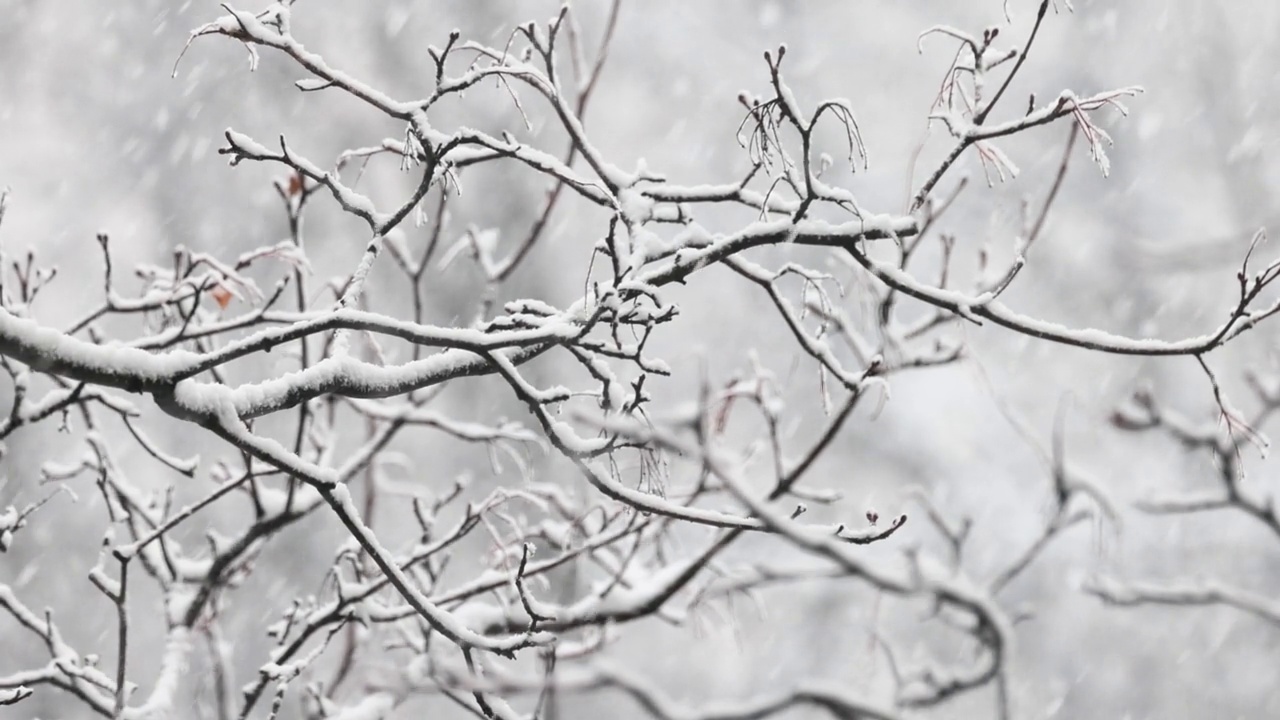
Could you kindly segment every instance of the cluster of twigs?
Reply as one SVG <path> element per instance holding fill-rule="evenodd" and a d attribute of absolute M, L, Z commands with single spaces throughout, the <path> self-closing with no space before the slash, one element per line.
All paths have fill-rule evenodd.
<path fill-rule="evenodd" d="M 852 102 L 832 99 L 807 110 L 784 78 L 785 47 L 766 55 L 768 82 L 764 97 L 741 97 L 747 113 L 739 132 L 750 166 L 740 181 L 683 186 L 645 168 L 629 172 L 610 163 L 592 142 L 582 118 L 602 75 L 621 4 L 613 1 L 594 60 L 568 7 L 547 24 L 522 24 L 501 48 L 448 35 L 420 98 L 399 100 L 333 66 L 292 35 L 293 2 L 277 2 L 260 14 L 234 10 L 190 34 L 238 40 L 252 55 L 268 50 L 307 71 L 299 91 L 346 93 L 405 128 L 402 135 L 342 153 L 332 167 L 306 157 L 283 139 L 266 144 L 229 128 L 221 152 L 233 163 L 269 163 L 285 169 L 276 188 L 290 229 L 287 240 L 230 261 L 183 249 L 165 266 L 139 266 L 140 293 L 120 292 L 107 236 L 99 237 L 105 265 L 102 303 L 61 331 L 37 323 L 36 296 L 55 276 L 32 257 L 6 265 L 0 314 L 0 363 L 14 383 L 14 401 L 0 436 L 49 419 L 77 420 L 87 451 L 79 458 L 44 465 L 43 478 L 64 487 L 94 481 L 109 513 L 103 552 L 89 579 L 116 610 L 119 631 L 114 664 L 77 650 L 61 636 L 53 612 L 28 608 L 9 585 L 0 585 L 0 606 L 48 650 L 47 665 L 0 676 L 0 703 L 19 703 L 44 685 L 70 693 L 102 717 L 141 718 L 182 706 L 192 682 L 211 684 L 217 717 L 281 716 L 286 702 L 299 700 L 306 718 L 383 717 L 416 695 L 441 695 L 483 718 L 543 717 L 557 695 L 616 689 L 654 717 L 752 718 L 811 704 L 837 717 L 888 718 L 990 686 L 1007 717 L 1014 627 L 997 596 L 1059 532 L 1110 507 L 1096 486 L 1052 463 L 1055 511 L 1040 538 L 987 580 L 968 577 L 961 561 L 966 531 L 921 498 L 919 502 L 951 551 L 945 556 L 873 546 L 900 531 L 908 516 L 808 524 L 806 506 L 834 499 L 814 469 L 855 414 L 901 373 L 953 363 L 964 354 L 952 332 L 959 323 L 990 321 L 1027 335 L 1109 353 L 1202 356 L 1277 310 L 1252 307 L 1273 273 L 1247 286 L 1228 323 L 1204 337 L 1170 343 L 1071 329 L 1019 314 L 1000 303 L 1040 231 L 1067 162 L 1012 265 L 964 291 L 913 276 L 909 263 L 925 243 L 940 242 L 948 259 L 954 242 L 933 229 L 962 187 L 939 201 L 935 189 L 970 146 L 1000 175 L 1016 167 L 992 141 L 1063 119 L 1074 124 L 1105 171 L 1105 135 L 1091 114 L 1137 91 L 1125 89 L 1081 97 L 1069 92 L 996 124 L 992 114 L 1024 62 L 1049 5 L 1046 0 L 1022 49 L 994 51 L 995 29 L 976 37 L 950 27 L 929 30 L 959 43 L 933 114 L 958 143 L 920 186 L 906 215 L 878 214 L 822 177 L 832 163 L 815 148 L 819 123 L 836 123 L 844 133 L 850 170 L 865 167 L 867 154 Z M 861 698 L 846 689 L 801 687 L 706 710 L 686 707 L 599 653 L 633 622 L 681 623 L 704 603 L 780 583 L 827 577 L 857 579 L 892 597 L 928 601 L 969 661 L 905 667 L 886 638 L 896 690 L 889 698 Z M 769 370 L 752 362 L 728 385 L 704 379 L 693 402 L 657 408 L 648 389 L 671 369 L 650 351 L 650 338 L 679 324 L 669 287 L 699 281 L 713 265 L 725 267 L 764 293 L 823 382 L 825 422 L 812 436 L 797 440 L 784 429 L 792 413 Z M 267 545 L 307 517 L 324 511 L 336 518 L 352 540 L 337 551 L 322 592 L 277 606 L 269 658 L 239 657 L 223 639 L 222 617 L 245 599 L 239 590 Z M 504 244 L 490 228 L 471 229 L 446 252 L 448 205 L 468 167 L 518 163 L 546 178 L 547 196 L 523 236 Z M 585 290 L 565 308 L 537 299 L 491 301 L 548 234 L 549 219 L 569 197 L 608 214 L 589 258 L 576 258 Z M 504 89 L 521 114 L 544 111 L 570 139 L 558 157 L 509 134 L 435 126 L 428 111 L 488 83 Z M 314 289 L 302 220 L 311 201 L 326 195 L 368 227 L 361 258 L 342 283 Z M 400 436 L 432 434 L 487 447 L 504 483 L 481 494 L 389 449 Z M 474 323 L 444 327 L 427 321 L 425 285 L 445 257 L 473 259 L 485 282 Z M 468 376 L 490 378 L 524 405 L 533 424 L 450 416 L 432 407 L 442 388 Z M 164 598 L 165 655 L 147 697 L 138 697 L 128 663 L 131 640 L 155 632 L 133 600 L 140 582 L 152 582 Z M 144 412 L 128 394 L 148 395 L 167 416 L 220 438 L 227 452 L 207 461 L 166 451 L 143 431 Z M 115 439 L 120 429 L 180 482 L 203 475 L 214 483 L 201 500 L 182 506 L 132 477 Z M 388 155 L 415 181 L 407 196 L 392 202 L 364 196 L 344 169 Z M 821 561 L 818 570 L 736 565 L 726 550 L 752 532 Z M 196 550 L 176 543 L 175 530 L 231 496 L 248 500 L 252 513 Z M 523 467 L 537 447 L 547 447 L 585 482 L 584 492 L 530 473 L 514 483 L 497 468 L 503 459 Z M 397 317 L 366 290 L 378 267 L 402 274 L 412 311 Z M 379 500 L 395 500 L 415 539 L 396 548 L 383 544 L 370 518 Z M 289 373 L 241 382 L 228 366 L 276 349 L 289 351 Z M 715 204 L 750 208 L 759 221 L 728 231 L 708 231 L 698 219 Z M 0 514 L 0 550 L 22 541 L 43 500 Z M 752 411 L 764 420 L 764 437 L 742 449 L 724 432 L 731 415 Z M 552 357 L 577 386 L 538 386 L 525 371 L 527 362 Z M 870 287 L 877 312 L 851 316 L 841 300 L 853 281 Z M 292 431 L 281 438 L 255 428 L 256 419 L 292 413 Z M 458 547 L 475 535 L 493 547 L 488 564 L 466 560 Z M 105 319 L 137 317 L 134 337 L 104 337 Z M 286 270 L 269 291 L 251 278 L 272 261 Z M 757 249 L 784 244 L 808 248 L 783 264 Z M 183 676 L 198 651 L 215 670 L 207 679 Z M 836 256 L 839 276 L 803 265 Z M 387 654 L 398 659 L 393 671 L 367 672 Z M 423 233 L 401 230 L 415 216 L 429 217 Z M 403 467 L 414 468 L 409 482 L 391 479 Z M 677 554 L 667 540 L 685 532 Z M 995 93 L 982 91 L 1003 70 Z"/>

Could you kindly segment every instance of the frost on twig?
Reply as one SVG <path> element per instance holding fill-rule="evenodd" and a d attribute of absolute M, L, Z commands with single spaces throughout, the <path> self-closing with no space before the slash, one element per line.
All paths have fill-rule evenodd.
<path fill-rule="evenodd" d="M 547 23 L 525 23 L 494 44 L 448 31 L 404 100 L 336 66 L 293 34 L 294 2 L 274 2 L 258 14 L 231 8 L 188 38 L 243 44 L 252 59 L 300 71 L 297 92 L 347 94 L 368 114 L 370 136 L 328 160 L 299 151 L 306 141 L 264 140 L 227 128 L 221 150 L 233 166 L 262 163 L 280 170 L 272 186 L 288 233 L 231 259 L 185 248 L 134 269 L 142 289 L 128 292 L 107 235 L 98 236 L 103 271 L 92 308 L 62 330 L 49 327 L 34 301 L 58 276 L 35 255 L 2 265 L 0 363 L 15 391 L 0 437 L 53 418 L 78 449 L 40 465 L 43 482 L 99 496 L 75 508 L 103 526 L 106 539 L 87 577 L 113 615 L 116 644 L 110 659 L 82 654 L 8 585 L 0 585 L 0 605 L 50 657 L 45 665 L 0 677 L 0 704 L 57 688 L 102 716 L 135 717 L 172 710 L 189 682 L 210 684 L 224 717 L 285 716 L 296 701 L 308 717 L 382 717 L 416 694 L 437 693 L 482 718 L 538 716 L 547 695 L 603 689 L 625 693 L 656 717 L 762 717 L 804 706 L 838 717 L 892 718 L 988 690 L 1005 717 L 1018 668 L 1013 618 L 1000 594 L 1077 521 L 1117 514 L 1102 485 L 1055 454 L 1050 464 L 1052 511 L 1033 543 L 1011 553 L 991 577 L 973 577 L 964 562 L 971 526 L 919 495 L 922 514 L 855 496 L 831 461 L 845 439 L 879 414 L 901 376 L 964 361 L 962 323 L 989 323 L 1026 336 L 1109 354 L 1203 357 L 1278 311 L 1263 296 L 1280 271 L 1240 272 L 1240 296 L 1216 330 L 1184 340 L 1135 338 L 1048 322 L 1005 305 L 1050 203 L 1007 265 L 987 264 L 976 278 L 959 278 L 956 235 L 941 229 L 963 186 L 935 192 L 943 176 L 972 147 L 991 185 L 1020 176 L 1003 140 L 1059 121 L 1072 124 L 1105 174 L 1109 139 L 1096 114 L 1139 91 L 1132 87 L 1081 97 L 1069 91 L 1002 122 L 992 113 L 1029 53 L 1049 3 L 1020 47 L 998 51 L 999 29 L 975 34 L 940 25 L 921 35 L 959 45 L 930 112 L 957 144 L 918 189 L 908 213 L 883 212 L 838 179 L 870 167 L 858 102 L 805 99 L 807 89 L 785 71 L 786 47 L 765 54 L 759 89 L 740 96 L 745 172 L 709 183 L 685 183 L 639 161 L 622 168 L 608 158 L 584 112 L 601 77 L 623 3 L 612 1 L 599 39 L 588 39 L 569 4 Z M 812 579 L 852 581 L 885 597 L 937 610 L 920 622 L 947 632 L 946 646 L 907 660 L 912 634 L 875 630 L 890 664 L 885 697 L 863 698 L 852 688 L 805 684 L 710 708 L 687 708 L 602 658 L 620 635 L 659 623 L 681 626 L 734 597 Z M 715 346 L 729 377 L 689 368 L 680 329 L 698 291 L 730 298 L 724 282 L 758 295 L 766 311 L 750 327 L 776 322 L 795 365 L 815 380 L 806 396 L 766 358 Z M 252 595 L 291 533 L 309 522 L 343 534 L 304 594 Z M 545 194 L 523 228 L 502 213 L 476 219 L 456 210 L 463 189 L 510 172 Z M 1115 419 L 1129 430 L 1176 427 L 1182 441 L 1228 457 L 1245 426 L 1204 363 L 1229 432 L 1224 437 L 1175 424 L 1148 399 Z M 310 209 L 325 201 L 363 224 L 337 277 L 308 241 Z M 23 500 L 0 512 L 0 551 L 29 539 L 43 500 Z M 1277 526 L 1269 500 L 1225 475 L 1218 503 Z M 497 90 L 517 120 L 504 131 L 468 100 L 486 87 Z M 396 196 L 363 179 L 364 165 L 388 162 L 411 181 Z M 516 279 L 539 263 L 554 270 L 554 286 L 540 296 L 515 296 Z M 146 643 L 166 645 L 153 678 L 128 660 Z M 229 636 L 269 615 L 268 650 Z M 794 562 L 778 568 L 736 551 L 752 541 Z M 931 525 L 940 542 L 920 548 L 902 537 Z M 922 249 L 941 248 L 941 268 L 920 272 Z M 144 612 L 139 585 L 153 591 L 164 612 Z M 586 209 L 565 225 L 552 218 L 568 202 Z M 715 310 L 729 323 L 741 312 L 727 300 Z M 543 148 L 530 137 L 560 136 L 563 147 Z M 185 673 L 198 656 L 213 673 Z"/>

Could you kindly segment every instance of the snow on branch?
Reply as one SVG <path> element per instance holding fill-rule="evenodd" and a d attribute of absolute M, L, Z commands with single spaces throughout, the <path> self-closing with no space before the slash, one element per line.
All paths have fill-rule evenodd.
<path fill-rule="evenodd" d="M 496 44 L 443 31 L 411 100 L 401 100 L 329 62 L 294 36 L 293 17 L 308 5 L 275 1 L 259 14 L 232 8 L 188 36 L 243 44 L 252 59 L 300 70 L 299 93 L 342 92 L 361 101 L 369 135 L 328 162 L 227 128 L 221 155 L 281 169 L 272 185 L 289 234 L 232 258 L 178 247 L 169 261 L 136 266 L 140 290 L 126 290 L 107 234 L 97 237 L 103 274 L 74 292 L 94 298 L 63 330 L 50 327 L 41 290 L 65 279 L 33 253 L 16 262 L 0 251 L 0 366 L 14 390 L 0 439 L 53 425 L 77 449 L 37 462 L 39 478 L 77 500 L 77 532 L 101 534 L 96 561 L 67 575 L 95 586 L 94 607 L 77 597 L 75 612 L 107 612 L 116 633 L 110 660 L 74 649 L 53 618 L 22 603 L 22 583 L 0 584 L 0 607 L 49 658 L 41 666 L 0 676 L 0 705 L 56 688 L 103 717 L 139 718 L 174 712 L 186 696 L 217 695 L 222 716 L 302 717 L 385 717 L 416 693 L 439 693 L 482 718 L 539 718 L 549 693 L 616 692 L 658 718 L 759 718 L 807 707 L 834 717 L 890 719 L 990 690 L 1000 716 L 1011 717 L 1018 664 L 1013 615 L 1000 594 L 1080 519 L 1115 519 L 1117 511 L 1101 483 L 1055 454 L 1050 464 L 1052 512 L 1031 543 L 1003 558 L 990 579 L 975 578 L 963 561 L 968 529 L 918 493 L 912 513 L 845 495 L 840 443 L 877 415 L 901 375 L 966 362 L 963 323 L 990 323 L 1020 335 L 1095 352 L 1197 358 L 1228 431 L 1183 422 L 1144 396 L 1113 418 L 1122 430 L 1164 430 L 1185 446 L 1211 451 L 1225 471 L 1213 492 L 1157 501 L 1146 509 L 1165 514 L 1237 508 L 1280 533 L 1270 496 L 1242 482 L 1238 439 L 1265 444 L 1257 425 L 1231 405 L 1204 357 L 1280 311 L 1270 291 L 1280 264 L 1252 271 L 1246 254 L 1225 323 L 1197 338 L 1136 339 L 1101 330 L 1070 328 L 1008 308 L 1001 299 L 1021 275 L 1066 171 L 1070 148 L 1038 219 L 1017 239 L 1008 265 L 985 262 L 966 290 L 954 275 L 955 234 L 942 231 L 965 183 L 943 193 L 937 186 L 972 146 L 992 182 L 1019 176 L 1017 162 L 994 141 L 1056 123 L 1071 124 L 1105 174 L 1110 141 L 1097 115 L 1140 91 L 1132 86 L 1085 96 L 1068 91 L 1003 121 L 993 117 L 1045 21 L 1047 0 L 1019 48 L 996 50 L 999 32 L 932 27 L 920 37 L 958 45 L 930 113 L 956 143 L 899 214 L 839 184 L 831 150 L 850 173 L 867 171 L 876 139 L 865 135 L 857 102 L 836 98 L 812 102 L 784 64 L 785 46 L 764 54 L 759 94 L 739 97 L 745 172 L 704 182 L 674 180 L 642 161 L 624 170 L 594 140 L 609 131 L 584 120 L 619 23 L 621 0 L 612 0 L 600 38 L 588 38 L 571 4 L 546 23 L 523 23 Z M 692 707 L 602 659 L 620 634 L 694 623 L 709 606 L 790 582 L 849 580 L 892 602 L 930 607 L 943 644 L 928 648 L 896 629 L 876 641 L 888 660 L 882 697 L 810 683 Z M 709 347 L 720 363 L 690 362 L 687 303 L 731 298 L 725 282 L 760 296 L 760 318 L 725 300 L 716 316 L 756 331 L 776 321 L 786 345 L 763 357 L 732 347 Z M 304 229 L 313 202 L 328 202 L 367 227 L 336 278 L 312 274 L 331 265 Z M 527 219 L 514 201 L 476 220 L 457 210 L 464 182 L 493 182 L 511 170 L 544 197 Z M 1233 590 L 1097 587 L 1111 602 L 1228 603 L 1274 620 L 1267 603 Z M 0 553 L 47 540 L 32 529 L 62 507 L 44 490 L 0 511 Z M 357 165 L 389 161 L 412 180 L 398 198 L 361 184 Z M 520 121 L 496 131 L 491 107 L 474 108 L 467 95 L 495 88 Z M 266 649 L 232 636 L 268 616 Z M 914 258 L 936 244 L 942 261 L 926 280 Z M 150 679 L 129 658 L 162 646 Z M 792 563 L 782 570 L 752 561 L 763 546 Z M 541 267 L 554 274 L 549 285 L 512 280 Z M 562 203 L 581 206 L 572 224 L 551 221 Z M 281 570 L 307 587 L 249 579 Z M 794 371 L 812 373 L 813 395 L 795 391 Z M 559 135 L 566 146 L 552 151 L 524 138 Z M 1267 408 L 1280 407 L 1280 390 L 1258 384 Z M 491 207 L 511 190 L 502 185 L 481 190 Z M 918 526 L 933 544 L 902 540 Z"/>

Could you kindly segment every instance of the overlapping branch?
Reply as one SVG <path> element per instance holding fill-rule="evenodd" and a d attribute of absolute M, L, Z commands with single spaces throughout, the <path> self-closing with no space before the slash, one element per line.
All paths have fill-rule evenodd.
<path fill-rule="evenodd" d="M 587 61 L 575 15 L 567 6 L 547 24 L 520 25 L 502 48 L 448 34 L 418 99 L 397 99 L 331 64 L 292 35 L 293 2 L 277 2 L 259 14 L 234 9 L 190 34 L 242 42 L 256 65 L 260 48 L 306 72 L 300 92 L 345 92 L 405 132 L 339 154 L 332 168 L 300 153 L 282 136 L 271 147 L 230 128 L 221 152 L 233 164 L 266 163 L 287 173 L 275 186 L 288 221 L 289 239 L 228 262 L 182 248 L 169 267 L 140 267 L 143 288 L 135 298 L 120 291 L 107 237 L 101 236 L 104 299 L 63 332 L 41 324 L 34 303 L 56 273 L 29 258 L 0 289 L 0 357 L 16 391 L 0 437 L 52 417 L 76 414 L 85 426 L 85 455 L 43 466 L 44 479 L 67 487 L 91 477 L 109 514 L 105 551 L 89 577 L 116 610 L 118 632 L 114 678 L 65 643 L 56 629 L 0 584 L 0 606 L 49 649 L 49 665 L 0 678 L 0 703 L 20 702 L 42 684 L 62 689 L 106 717 L 142 717 L 172 705 L 198 633 L 207 639 L 222 698 L 235 665 L 214 639 L 269 542 L 324 509 L 345 534 L 319 594 L 295 598 L 267 631 L 275 646 L 267 658 L 235 659 L 257 668 L 234 713 L 278 717 L 296 696 L 310 717 L 383 716 L 414 693 L 439 693 L 482 717 L 529 717 L 512 703 L 522 694 L 619 690 L 657 718 L 757 718 L 811 705 L 835 717 L 886 718 L 992 686 L 1001 716 L 1010 716 L 1015 632 L 996 596 L 1082 513 L 1070 504 L 1082 496 L 1106 510 L 1105 495 L 1054 457 L 1054 513 L 1040 537 L 987 583 L 968 578 L 959 559 L 964 537 L 926 502 L 926 512 L 953 551 L 950 563 L 925 552 L 886 549 L 908 520 L 861 507 L 839 521 L 807 522 L 808 502 L 835 502 L 819 467 L 869 396 L 883 401 L 898 374 L 961 361 L 954 325 L 987 321 L 1021 334 L 1094 351 L 1133 355 L 1205 355 L 1280 310 L 1263 296 L 1280 272 L 1240 273 L 1240 296 L 1224 324 L 1199 337 L 1170 342 L 1067 327 L 1012 311 L 999 300 L 1026 264 L 1025 250 L 1041 233 L 1049 202 L 1008 268 L 959 291 L 949 273 L 954 242 L 943 235 L 943 271 L 933 283 L 907 269 L 960 191 L 938 201 L 934 190 L 970 146 L 1002 177 L 1017 167 L 992 141 L 1062 120 L 1071 122 L 1105 172 L 1105 135 L 1093 115 L 1138 92 L 1133 87 L 1081 96 L 1069 92 L 1004 123 L 988 121 L 1025 60 L 1045 16 L 1046 0 L 1021 50 L 993 51 L 996 34 L 933 28 L 961 45 L 932 113 L 958 142 L 919 189 L 907 214 L 878 213 L 829 179 L 819 128 L 838 127 L 850 172 L 867 166 L 867 143 L 850 100 L 823 100 L 808 110 L 784 73 L 785 47 L 766 55 L 766 95 L 740 98 L 747 115 L 739 129 L 749 168 L 738 181 L 682 185 L 644 167 L 629 172 L 612 164 L 592 140 L 584 116 L 601 76 L 623 4 L 612 2 L 594 61 Z M 734 543 L 751 532 L 824 567 L 795 577 L 850 578 L 890 597 L 928 602 L 972 661 L 900 670 L 894 652 L 894 707 L 883 707 L 840 689 L 806 686 L 731 705 L 687 709 L 595 656 L 627 625 L 643 622 L 685 623 L 734 565 Z M 649 388 L 672 371 L 650 341 L 681 321 L 671 286 L 699 282 L 722 268 L 764 294 L 799 356 L 818 376 L 825 421 L 803 442 L 784 429 L 797 413 L 766 366 L 752 357 L 723 386 L 701 377 L 697 397 L 678 407 L 656 407 Z M 468 228 L 441 260 L 450 199 L 470 167 L 522 165 L 548 185 L 542 206 L 513 243 L 492 228 Z M 581 296 L 559 308 L 535 297 L 502 302 L 505 281 L 543 246 L 562 196 L 609 218 L 590 233 L 592 254 L 562 263 L 581 278 Z M 301 218 L 311 198 L 325 195 L 367 227 L 358 261 L 343 280 L 312 293 Z M 506 94 L 523 120 L 539 112 L 567 135 L 568 149 L 553 154 L 507 133 L 435 126 L 427 111 L 492 85 Z M 125 658 L 143 627 L 126 612 L 144 578 L 164 597 L 165 657 L 149 698 L 136 703 Z M 475 322 L 439 326 L 425 320 L 426 277 L 469 255 L 477 267 Z M 440 407 L 440 390 L 466 377 L 500 388 L 526 409 L 538 431 L 503 417 L 464 417 Z M 213 480 L 192 503 L 176 508 L 174 485 L 159 498 L 134 480 L 115 447 L 132 441 L 182 482 Z M 483 448 L 498 489 L 477 494 L 429 460 L 439 442 Z M 197 426 L 218 442 L 214 460 L 177 457 L 140 431 L 144 418 Z M 348 166 L 391 155 L 413 179 L 406 195 L 389 201 L 362 193 Z M 399 685 L 350 698 L 343 681 L 365 663 L 387 656 L 408 659 Z M 251 508 L 230 531 L 209 531 L 200 550 L 182 547 L 179 532 L 234 498 Z M 531 474 L 529 455 L 544 448 L 583 485 L 581 495 Z M 385 545 L 376 512 L 388 502 L 417 537 L 397 547 Z M 709 206 L 726 204 L 754 211 L 757 222 L 711 231 Z M 33 516 L 35 504 L 0 515 L 0 551 Z M 284 354 L 289 367 L 245 378 L 238 368 L 268 352 Z M 1228 482 L 1226 500 L 1277 526 L 1274 513 Z M 536 680 L 518 674 L 508 660 L 535 647 L 547 668 Z M 246 272 L 281 260 L 285 270 L 271 292 L 262 292 Z M 398 270 L 412 315 L 370 278 Z M 842 308 L 847 289 L 870 293 L 876 312 L 856 317 Z M 764 431 L 743 446 L 729 428 L 749 412 Z M 138 319 L 136 336 L 104 338 L 105 318 Z M 151 418 L 120 393 L 146 394 L 169 419 Z M 737 590 L 792 577 L 758 569 Z M 487 565 L 460 548 L 487 539 Z M 988 100 L 984 80 L 1004 66 L 1010 68 Z M 528 371 L 535 359 L 555 365 L 554 380 Z M 907 297 L 929 310 L 925 318 L 900 312 Z M 435 207 L 424 234 L 403 227 Z M 284 435 L 257 420 L 290 418 Z M 674 557 L 666 547 L 678 532 L 687 551 Z M 770 248 L 796 248 L 782 265 Z M 563 78 L 566 44 L 575 78 Z M 336 654 L 337 672 L 319 671 Z M 36 380 L 50 388 L 32 400 Z"/>

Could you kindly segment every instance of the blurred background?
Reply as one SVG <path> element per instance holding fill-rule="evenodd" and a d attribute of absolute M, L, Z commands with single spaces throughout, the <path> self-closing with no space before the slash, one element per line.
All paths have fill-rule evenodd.
<path fill-rule="evenodd" d="M 1109 357 L 1024 338 L 997 328 L 967 326 L 968 361 L 945 369 L 899 376 L 882 414 L 859 413 L 812 481 L 843 493 L 828 518 L 917 513 L 908 494 L 918 487 L 949 517 L 974 522 L 964 570 L 981 579 L 995 574 L 1035 538 L 1050 511 L 1050 473 L 1035 445 L 1049 446 L 1055 411 L 1065 403 L 1067 458 L 1105 486 L 1123 510 L 1123 522 L 1070 530 L 1000 597 L 1006 609 L 1026 610 L 1012 667 L 1020 718 L 1279 718 L 1280 628 L 1228 609 L 1108 608 L 1078 588 L 1097 573 L 1150 581 L 1215 577 L 1271 598 L 1280 592 L 1280 542 L 1238 513 L 1154 519 L 1131 511 L 1133 501 L 1160 492 L 1216 488 L 1213 463 L 1156 435 L 1122 434 L 1106 422 L 1114 406 L 1140 386 L 1197 421 L 1215 421 L 1212 387 L 1195 360 Z M 287 235 L 273 182 L 280 169 L 247 163 L 231 169 L 217 151 L 229 126 L 270 145 L 278 135 L 319 164 L 404 131 L 346 96 L 296 91 L 299 68 L 269 51 L 252 74 L 244 48 L 224 38 L 197 40 L 170 77 L 189 32 L 224 12 L 214 2 L 0 0 L 0 182 L 11 194 L 0 237 L 11 258 L 30 248 L 60 273 L 34 310 L 41 322 L 62 328 L 100 302 L 101 261 L 94 234 L 110 232 L 117 268 L 168 261 L 182 245 L 230 259 Z M 1235 272 L 1255 230 L 1280 227 L 1280 4 L 1168 0 L 1058 0 L 997 119 L 1068 88 L 1082 94 L 1141 84 L 1127 118 L 1109 109 L 1096 116 L 1115 142 L 1106 179 L 1079 142 L 1045 232 L 1005 302 L 1020 311 L 1072 326 L 1172 339 L 1205 333 L 1224 321 L 1237 293 Z M 1001 29 L 1000 46 L 1022 45 L 1038 2 L 1001 0 L 813 3 L 783 0 L 625 0 L 604 75 L 585 117 L 588 133 L 612 163 L 628 169 L 640 162 L 682 184 L 733 182 L 749 167 L 737 140 L 739 91 L 767 92 L 763 51 L 787 44 L 785 71 L 803 105 L 845 96 L 855 109 L 871 158 L 868 172 L 832 177 L 876 212 L 898 213 L 951 142 L 925 119 L 956 46 L 942 37 L 916 38 L 931 25 Z M 689 627 L 630 634 L 609 653 L 691 704 L 819 678 L 875 696 L 885 690 L 868 630 L 870 618 L 909 631 L 926 610 L 879 608 L 871 592 L 848 583 L 798 585 L 769 595 L 763 609 L 737 608 Z M 526 0 L 331 3 L 303 0 L 295 7 L 294 35 L 331 63 L 400 98 L 427 95 L 433 77 L 428 45 L 444 45 L 449 32 L 501 47 L 517 23 L 553 17 L 557 3 Z M 676 376 L 652 387 L 658 409 L 687 395 L 702 364 L 720 382 L 746 367 L 753 351 L 785 386 L 798 437 L 821 421 L 812 366 L 795 361 L 785 327 L 760 290 L 714 270 L 675 297 L 684 312 L 655 342 Z M 0 563 L 0 577 L 33 607 L 53 606 L 74 645 L 112 657 L 114 612 L 86 581 L 107 524 L 99 496 L 86 484 L 77 503 L 55 501 Z M 1068 125 L 1055 123 L 1001 144 L 1022 174 L 988 189 L 975 157 L 963 161 L 940 186 L 971 180 L 943 224 L 957 239 L 957 273 L 970 278 L 980 247 L 1007 259 L 1023 221 L 1025 198 L 1034 210 L 1047 194 L 1067 140 Z M 227 610 L 239 684 L 253 678 L 268 648 L 262 629 L 299 593 L 316 592 L 342 533 L 328 516 L 316 516 L 276 539 L 241 595 L 268 601 Z M 578 294 L 601 224 L 588 211 L 567 206 L 503 293 L 562 303 Z M 467 174 L 444 241 L 473 224 L 519 236 L 537 214 L 547 186 L 532 174 L 491 170 Z M 502 90 L 487 88 L 443 109 L 436 124 L 513 131 L 557 156 L 565 150 L 564 134 L 537 112 L 530 132 Z M 14 435 L 4 459 L 0 506 L 38 499 L 40 463 L 83 448 L 76 439 L 38 426 Z M 319 197 L 308 212 L 308 254 L 319 279 L 350 273 L 364 245 L 365 229 Z M 1276 372 L 1275 325 L 1264 325 L 1207 358 L 1229 395 L 1250 410 L 1244 371 Z M 428 312 L 433 323 L 468 323 L 475 311 L 480 275 L 468 267 L 440 274 Z M 441 399 L 462 414 L 526 417 L 501 385 L 475 383 Z M 0 674 L 43 664 L 44 651 L 0 616 Z M 604 696 L 564 699 L 564 717 L 643 717 L 641 710 Z M 409 186 L 392 161 L 373 162 L 360 188 L 374 198 L 401 198 Z M 477 452 L 427 448 L 440 479 L 487 472 Z M 78 717 L 85 708 L 47 690 L 4 717 Z M 216 444 L 162 420 L 147 427 L 157 441 L 216 455 Z M 606 0 L 573 0 L 589 49 L 599 41 L 608 7 Z M 982 692 L 936 711 L 936 717 L 991 717 L 990 696 Z M 1249 487 L 1274 489 L 1275 466 L 1246 449 Z M 888 544 L 935 546 L 938 539 L 924 522 L 910 522 Z M 139 484 L 170 482 L 143 458 L 123 457 Z M 753 218 L 727 211 L 701 221 L 722 233 Z M 398 292 L 388 272 L 370 301 L 394 304 Z M 783 551 L 762 538 L 739 547 L 740 556 Z M 156 646 L 135 645 L 136 669 L 158 662 Z M 236 524 L 235 506 L 201 522 Z M 401 707 L 400 718 L 434 707 L 429 699 Z M 476 477 L 482 489 L 513 478 Z"/>

